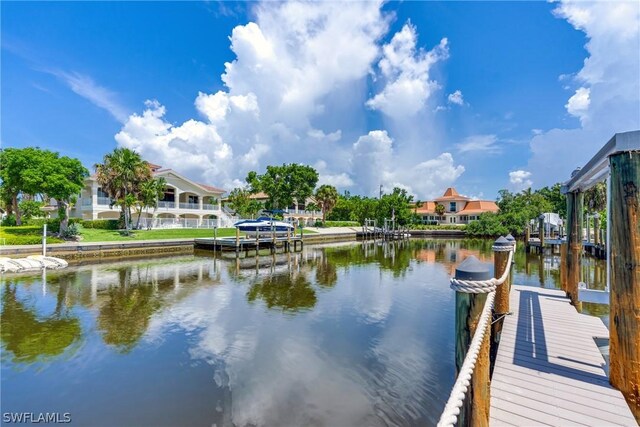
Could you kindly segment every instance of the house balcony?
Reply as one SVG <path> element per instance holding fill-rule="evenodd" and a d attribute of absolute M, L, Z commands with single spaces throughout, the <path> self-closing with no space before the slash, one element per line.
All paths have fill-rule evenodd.
<path fill-rule="evenodd" d="M 192 212 L 196 211 L 209 213 L 219 211 L 218 205 L 208 203 L 204 203 L 201 207 L 199 203 L 177 203 L 169 201 L 158 201 L 158 211 L 185 211 Z M 96 203 L 94 204 L 92 198 L 81 198 L 81 205 L 83 210 L 91 210 L 104 209 L 109 207 L 111 203 L 111 199 L 107 197 L 97 197 Z"/>

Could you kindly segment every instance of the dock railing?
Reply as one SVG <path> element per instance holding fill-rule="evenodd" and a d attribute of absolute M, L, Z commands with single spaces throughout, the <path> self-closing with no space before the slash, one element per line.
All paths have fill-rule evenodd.
<path fill-rule="evenodd" d="M 466 258 L 456 269 L 456 275 L 451 280 L 450 287 L 456 291 L 456 363 L 457 377 L 439 422 L 438 426 L 470 425 L 479 426 L 489 426 L 490 389 L 489 384 L 491 337 L 500 330 L 491 326 L 509 312 L 510 271 L 516 246 L 514 238 L 509 234 L 508 238 L 502 237 L 495 241 L 492 248 L 494 252 L 494 275 L 499 277 L 489 278 L 489 267 L 473 256 Z"/>

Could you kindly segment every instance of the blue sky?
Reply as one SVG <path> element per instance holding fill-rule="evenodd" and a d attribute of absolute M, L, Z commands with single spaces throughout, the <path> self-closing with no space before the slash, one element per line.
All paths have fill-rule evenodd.
<path fill-rule="evenodd" d="M 323 181 L 355 193 L 375 194 L 380 183 L 388 190 L 399 184 L 422 199 L 431 198 L 452 184 L 466 195 L 494 199 L 499 188 L 518 190 L 531 185 L 535 188 L 566 179 L 571 170 L 585 162 L 613 133 L 640 128 L 640 3 L 459 2 L 317 3 L 149 2 L 1 2 L 1 141 L 3 147 L 39 146 L 80 158 L 88 167 L 99 161 L 104 153 L 120 145 L 136 149 L 149 160 L 173 168 L 200 181 L 230 189 L 241 184 L 246 173 L 275 163 L 302 162 L 316 166 Z"/>

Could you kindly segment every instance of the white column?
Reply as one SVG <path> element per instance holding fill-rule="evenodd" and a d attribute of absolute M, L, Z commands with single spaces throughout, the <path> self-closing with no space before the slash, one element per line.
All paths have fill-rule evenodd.
<path fill-rule="evenodd" d="M 199 210 L 203 210 L 203 196 L 199 195 L 198 197 L 199 203 Z"/>
<path fill-rule="evenodd" d="M 176 188 L 175 189 L 175 193 L 174 191 L 175 197 L 175 208 L 177 209 L 181 208 L 179 206 L 180 200 L 180 196 L 182 193 L 181 191 Z"/>
<path fill-rule="evenodd" d="M 97 192 L 98 188 L 98 186 L 96 182 L 93 182 L 91 188 L 92 205 L 95 206 L 96 206 L 98 202 L 97 198 L 98 198 Z"/>
<path fill-rule="evenodd" d="M 219 211 L 223 210 L 221 208 L 221 201 L 222 195 L 219 195 L 218 200 L 217 198 L 217 203 L 218 211 Z"/>

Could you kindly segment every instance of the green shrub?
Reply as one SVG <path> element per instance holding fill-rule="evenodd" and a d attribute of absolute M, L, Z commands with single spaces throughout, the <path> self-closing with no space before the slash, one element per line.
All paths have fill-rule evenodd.
<path fill-rule="evenodd" d="M 441 224 L 443 225 L 437 224 L 432 225 L 430 224 L 414 224 L 409 227 L 414 230 L 467 230 L 467 225 Z"/>
<path fill-rule="evenodd" d="M 5 239 L 5 245 L 37 245 L 41 244 L 42 240 L 42 236 L 32 235 L 5 235 L 1 237 Z M 52 237 L 47 237 L 47 244 L 56 243 L 60 243 L 64 241 L 60 239 Z"/>
<path fill-rule="evenodd" d="M 467 234 L 471 236 L 482 237 L 496 237 L 505 235 L 509 233 L 509 228 L 504 224 L 499 215 L 491 212 L 485 212 L 480 215 L 478 220 L 471 222 L 467 228 Z"/>
<path fill-rule="evenodd" d="M 326 227 L 358 227 L 361 225 L 356 221 L 326 221 Z M 320 224 L 322 224 L 322 221 L 320 221 Z"/>
<path fill-rule="evenodd" d="M 3 243 L 7 245 L 24 245 L 41 244 L 42 238 L 42 227 L 32 226 L 13 226 L 13 227 L 0 228 L 0 243 Z M 62 240 L 54 237 L 47 237 L 47 243 L 57 243 L 62 242 Z"/>
<path fill-rule="evenodd" d="M 15 226 L 16 224 L 16 219 L 14 214 L 11 214 L 2 219 L 1 224 L 1 226 Z"/>
<path fill-rule="evenodd" d="M 115 219 L 109 219 L 107 220 L 86 220 L 81 222 L 82 227 L 89 229 L 119 230 L 120 228 L 120 221 Z"/>
<path fill-rule="evenodd" d="M 73 222 L 70 222 L 66 230 L 62 233 L 62 237 L 66 239 L 69 239 L 75 237 L 79 234 L 79 229 L 77 223 Z"/>

